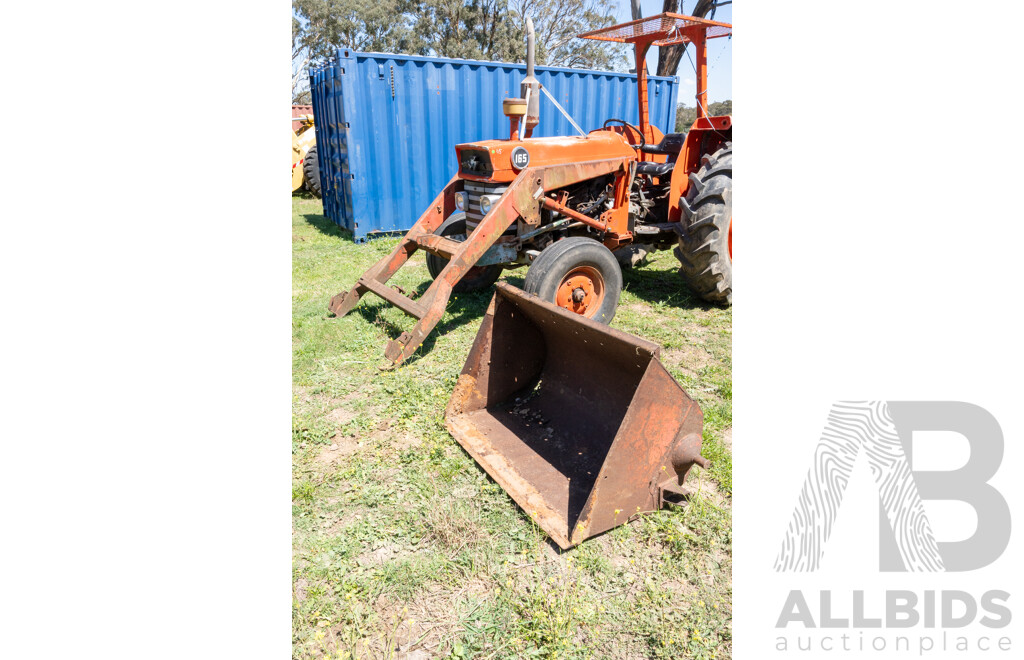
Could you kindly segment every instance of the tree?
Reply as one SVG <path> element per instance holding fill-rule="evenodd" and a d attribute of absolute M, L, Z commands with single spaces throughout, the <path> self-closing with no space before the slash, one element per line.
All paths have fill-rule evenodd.
<path fill-rule="evenodd" d="M 425 0 L 421 4 L 414 30 L 420 42 L 420 54 L 456 58 L 501 61 L 522 59 L 526 47 L 519 37 L 523 30 L 515 25 L 515 19 L 509 13 L 507 0 Z"/>
<path fill-rule="evenodd" d="M 631 16 L 633 21 L 642 19 L 642 10 L 640 4 L 640 0 L 630 0 L 631 4 Z"/>
<path fill-rule="evenodd" d="M 696 119 L 697 114 L 696 107 L 689 107 L 684 104 L 677 105 L 677 114 L 675 131 L 679 133 L 684 133 L 688 131 Z M 730 99 L 722 102 L 714 102 L 709 104 L 708 111 L 711 116 L 732 115 L 732 103 Z"/>
<path fill-rule="evenodd" d="M 293 0 L 292 48 L 293 68 L 293 99 L 304 98 L 310 64 L 330 58 L 337 47 L 348 47 L 354 50 L 401 53 L 481 60 L 521 62 L 525 60 L 525 17 L 529 14 L 535 21 L 537 63 L 567 67 L 624 70 L 627 62 L 620 44 L 575 40 L 576 34 L 614 24 L 614 0 L 372 0 Z"/>
<path fill-rule="evenodd" d="M 412 29 L 419 4 L 416 0 L 376 0 L 369 2 L 358 0 L 293 0 L 292 47 L 292 78 L 293 100 L 301 95 L 308 84 L 308 68 L 310 63 L 324 60 L 332 56 L 337 47 L 347 47 L 357 50 L 380 52 L 400 52 L 415 53 L 422 50 L 422 45 L 416 38 Z"/>
<path fill-rule="evenodd" d="M 633 21 L 641 20 L 643 18 L 642 13 L 642 9 L 640 5 L 640 0 L 630 0 L 631 4 L 631 17 Z M 647 63 L 645 58 L 643 65 L 646 73 L 648 70 Z"/>
<path fill-rule="evenodd" d="M 416 26 L 416 33 L 426 46 L 427 54 L 449 57 L 521 62 L 525 60 L 525 18 L 530 15 L 535 22 L 537 63 L 554 66 L 596 68 L 622 68 L 626 61 L 618 45 L 604 42 L 583 41 L 575 39 L 577 34 L 615 23 L 613 0 L 426 0 Z"/>
<path fill-rule="evenodd" d="M 625 70 L 629 60 L 625 57 L 626 49 L 623 45 L 609 42 L 576 39 L 577 34 L 615 24 L 614 11 L 616 4 L 613 0 L 510 0 L 511 11 L 518 17 L 517 25 L 520 34 L 524 34 L 525 17 L 529 15 L 534 19 L 538 49 L 538 62 L 553 66 L 581 68 Z M 545 54 L 541 60 L 540 51 Z"/>

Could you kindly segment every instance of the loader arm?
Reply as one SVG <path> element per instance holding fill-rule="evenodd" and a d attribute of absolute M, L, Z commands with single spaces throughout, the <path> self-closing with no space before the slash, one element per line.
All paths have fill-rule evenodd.
<path fill-rule="evenodd" d="M 458 243 L 438 236 L 433 233 L 454 210 L 454 205 L 448 208 L 455 192 L 462 189 L 463 183 L 457 176 L 452 178 L 394 250 L 364 273 L 351 290 L 337 294 L 330 300 L 329 310 L 339 318 L 351 311 L 367 291 L 372 292 L 418 320 L 412 330 L 389 342 L 385 350 L 385 357 L 396 365 L 406 359 L 417 349 L 443 316 L 454 286 L 520 215 L 512 201 L 525 182 L 524 171 L 510 186 L 497 205 L 483 220 L 464 242 Z M 415 301 L 386 285 L 389 279 L 403 266 L 419 248 L 449 259 L 449 263 L 419 299 Z"/>
<path fill-rule="evenodd" d="M 392 252 L 366 271 L 350 290 L 339 293 L 330 300 L 329 311 L 339 318 L 352 310 L 368 290 L 419 320 L 412 329 L 389 342 L 385 350 L 385 357 L 396 365 L 411 356 L 441 319 L 444 313 L 453 288 L 495 244 L 505 231 L 521 217 L 530 228 L 539 225 L 541 199 L 547 191 L 606 174 L 629 171 L 629 161 L 623 157 L 593 161 L 522 169 L 492 209 L 462 243 L 451 241 L 433 233 L 454 210 L 453 194 L 462 189 L 464 181 L 454 176 Z M 414 301 L 387 285 L 391 277 L 403 266 L 418 248 L 448 259 L 449 263 L 419 299 Z"/>

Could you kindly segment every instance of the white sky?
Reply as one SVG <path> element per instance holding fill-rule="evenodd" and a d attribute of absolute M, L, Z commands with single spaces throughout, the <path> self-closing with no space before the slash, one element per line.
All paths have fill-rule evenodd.
<path fill-rule="evenodd" d="M 709 78 L 708 92 L 709 102 L 718 102 L 731 99 L 732 48 L 731 37 L 709 40 L 708 50 Z M 693 108 L 695 104 L 693 97 L 696 91 L 692 62 L 692 48 L 688 48 L 690 59 L 684 55 L 676 74 L 680 79 L 680 88 L 679 101 Z M 644 18 L 661 13 L 662 0 L 641 0 L 641 8 Z M 629 0 L 618 0 L 618 8 L 615 15 L 620 23 L 632 20 Z M 732 5 L 727 5 L 717 9 L 714 20 L 732 24 L 731 13 Z M 648 54 L 648 72 L 654 72 L 657 67 L 657 47 L 652 47 Z M 697 0 L 683 0 L 684 10 L 680 13 L 689 14 Z"/>

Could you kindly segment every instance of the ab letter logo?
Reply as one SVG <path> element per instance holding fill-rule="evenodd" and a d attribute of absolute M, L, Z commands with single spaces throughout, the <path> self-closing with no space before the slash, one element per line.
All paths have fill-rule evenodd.
<path fill-rule="evenodd" d="M 1010 537 L 1011 519 L 1007 502 L 988 482 L 999 467 L 1003 454 L 1003 433 L 995 418 L 980 406 L 961 402 L 913 401 L 878 401 L 870 402 L 838 402 L 833 405 L 775 563 L 775 571 L 810 572 L 818 569 L 829 537 L 835 523 L 856 458 L 863 451 L 878 491 L 880 512 L 879 571 L 939 572 L 970 571 L 989 565 L 1004 552 Z M 947 472 L 912 470 L 912 436 L 915 431 L 944 431 L 958 433 L 969 442 L 970 452 L 966 465 Z M 969 504 L 977 514 L 977 529 L 971 538 L 955 542 L 937 542 L 923 504 L 924 500 L 957 500 Z"/>

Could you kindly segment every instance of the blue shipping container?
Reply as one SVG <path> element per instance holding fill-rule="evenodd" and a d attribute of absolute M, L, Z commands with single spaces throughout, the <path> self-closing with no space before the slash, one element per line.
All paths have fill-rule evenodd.
<path fill-rule="evenodd" d="M 525 75 L 525 65 L 389 54 L 362 53 L 340 48 L 334 61 L 310 71 L 311 86 L 325 215 L 338 225 L 351 230 L 358 242 L 375 232 L 407 231 L 457 170 L 454 146 L 462 142 L 507 138 L 510 124 L 502 112 L 502 98 L 519 95 L 519 83 Z M 606 119 L 615 118 L 637 124 L 637 76 L 630 74 L 537 66 L 536 77 L 585 131 L 600 128 Z M 679 78 L 648 76 L 650 121 L 665 133 L 674 132 Z M 535 138 L 578 134 L 545 95 L 540 98 L 540 122 L 534 133 Z"/>

